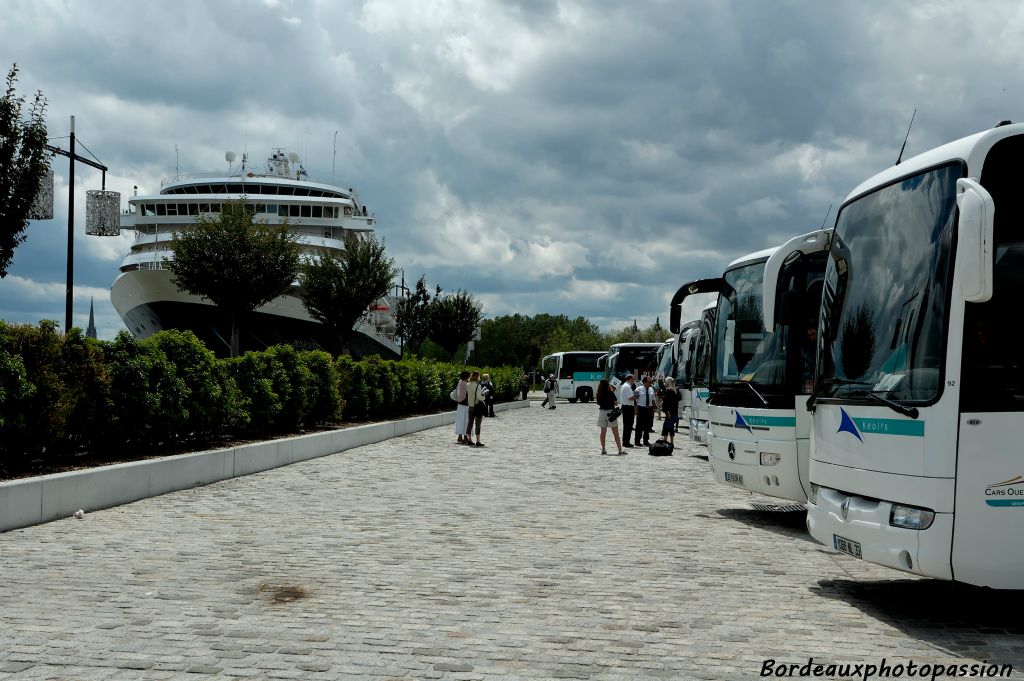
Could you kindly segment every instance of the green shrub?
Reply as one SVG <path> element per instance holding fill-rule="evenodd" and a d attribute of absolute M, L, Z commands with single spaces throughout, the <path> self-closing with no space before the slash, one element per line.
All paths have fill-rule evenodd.
<path fill-rule="evenodd" d="M 327 352 L 319 351 L 305 351 L 299 353 L 299 360 L 309 373 L 311 382 L 308 387 L 308 411 L 304 420 L 307 425 L 313 425 L 337 421 L 341 417 L 342 403 L 339 391 L 340 377 L 331 357 Z"/>
<path fill-rule="evenodd" d="M 37 326 L 15 325 L 7 327 L 4 334 L 4 342 L 7 353 L 20 359 L 24 372 L 24 380 L 33 387 L 19 399 L 21 410 L 17 417 L 4 419 L 8 422 L 0 434 L 0 446 L 7 469 L 19 470 L 44 451 L 56 455 L 67 441 L 67 417 L 72 407 L 61 374 L 61 337 L 57 332 L 57 323 L 46 319 Z"/>
<path fill-rule="evenodd" d="M 232 404 L 233 387 L 229 385 L 230 377 L 215 357 L 191 331 L 168 330 L 159 332 L 145 341 L 153 345 L 164 353 L 175 370 L 175 375 L 184 384 L 186 410 L 181 414 L 184 420 L 167 425 L 180 439 L 194 440 L 210 439 L 219 436 L 227 429 L 238 425 L 235 421 L 239 416 L 236 404 Z M 170 418 L 178 415 L 173 413 Z"/>
<path fill-rule="evenodd" d="M 107 425 L 109 446 L 114 449 L 126 450 L 139 446 L 157 446 L 171 443 L 176 435 L 176 428 L 187 422 L 188 416 L 186 405 L 187 390 L 185 384 L 163 351 L 155 343 L 139 342 L 126 331 L 122 330 L 113 342 L 104 346 L 105 359 L 110 378 L 109 413 Z"/>
<path fill-rule="evenodd" d="M 183 443 L 207 443 L 225 434 L 293 433 L 305 426 L 339 420 L 392 419 L 415 413 L 454 408 L 449 396 L 464 366 L 414 357 L 397 362 L 372 356 L 357 362 L 346 355 L 333 360 L 326 352 L 299 352 L 290 346 L 277 346 L 230 360 L 217 360 L 190 331 L 163 331 L 141 342 L 122 331 L 112 343 L 86 339 L 78 328 L 62 338 L 55 322 L 42 322 L 38 327 L 0 324 L 0 474 L 16 473 L 38 457 L 52 459 L 86 450 L 98 454 L 126 451 L 171 449 Z M 512 399 L 519 389 L 519 368 L 501 367 L 489 370 L 498 400 Z"/>

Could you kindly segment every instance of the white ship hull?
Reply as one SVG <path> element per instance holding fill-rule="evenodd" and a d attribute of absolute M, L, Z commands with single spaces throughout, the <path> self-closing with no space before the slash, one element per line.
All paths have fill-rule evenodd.
<path fill-rule="evenodd" d="M 222 355 L 230 351 L 230 320 L 210 301 L 182 292 L 173 284 L 169 270 L 134 270 L 120 274 L 111 289 L 111 302 L 131 333 L 142 340 L 164 329 L 192 330 L 210 349 Z M 303 349 L 333 349 L 335 341 L 326 328 L 308 315 L 299 297 L 284 295 L 257 309 L 242 322 L 242 349 L 260 349 L 281 343 L 290 344 Z M 358 355 L 379 354 L 387 359 L 399 356 L 399 347 L 390 339 L 378 331 L 373 323 L 364 322 L 357 325 L 353 348 Z"/>

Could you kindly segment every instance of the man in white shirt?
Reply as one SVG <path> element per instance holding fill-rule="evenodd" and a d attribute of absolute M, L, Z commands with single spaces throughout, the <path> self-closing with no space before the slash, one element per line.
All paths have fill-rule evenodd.
<path fill-rule="evenodd" d="M 643 446 L 648 446 L 650 433 L 653 428 L 653 411 L 654 391 L 651 385 L 651 376 L 644 376 L 642 385 L 634 390 L 634 394 L 636 409 L 636 417 L 635 446 L 640 447 L 642 442 Z"/>
<path fill-rule="evenodd" d="M 635 378 L 630 374 L 625 377 L 625 379 L 619 391 L 619 401 L 622 412 L 623 426 L 623 447 L 627 447 L 632 448 L 630 435 L 633 430 L 634 421 L 636 413 L 635 408 Z"/>

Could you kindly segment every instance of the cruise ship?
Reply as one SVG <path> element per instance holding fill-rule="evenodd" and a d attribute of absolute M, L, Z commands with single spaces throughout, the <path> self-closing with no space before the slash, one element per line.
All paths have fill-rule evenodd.
<path fill-rule="evenodd" d="M 111 290 L 111 302 L 131 333 L 140 340 L 164 329 L 192 330 L 217 355 L 230 354 L 231 320 L 207 299 L 181 292 L 173 283 L 166 263 L 174 258 L 171 243 L 178 229 L 204 215 L 217 215 L 225 202 L 242 201 L 252 207 L 258 221 L 272 225 L 286 223 L 305 253 L 340 252 L 348 235 L 372 234 L 376 221 L 353 189 L 311 180 L 295 154 L 274 150 L 263 167 L 250 167 L 246 156 L 236 165 L 234 152 L 225 154 L 228 172 L 178 175 L 163 180 L 158 194 L 132 196 L 121 218 L 120 228 L 135 231 L 135 238 Z M 256 350 L 283 343 L 306 349 L 333 349 L 335 341 L 325 327 L 311 317 L 294 289 L 252 312 L 241 324 L 241 350 Z M 388 359 L 399 357 L 392 311 L 394 300 L 389 297 L 372 306 L 366 319 L 358 325 L 350 347 L 354 355 L 377 354 Z"/>

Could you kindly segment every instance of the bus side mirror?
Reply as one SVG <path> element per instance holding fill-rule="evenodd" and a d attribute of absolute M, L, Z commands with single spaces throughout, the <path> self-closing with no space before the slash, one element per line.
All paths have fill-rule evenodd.
<path fill-rule="evenodd" d="M 957 181 L 957 202 L 959 210 L 959 219 L 957 235 L 956 271 L 962 296 L 969 302 L 985 302 L 991 298 L 993 291 L 994 235 L 994 202 L 990 194 L 974 178 L 962 178 Z"/>
<path fill-rule="evenodd" d="M 669 329 L 674 334 L 678 334 L 681 318 L 681 305 L 674 305 L 670 307 L 670 324 Z"/>

